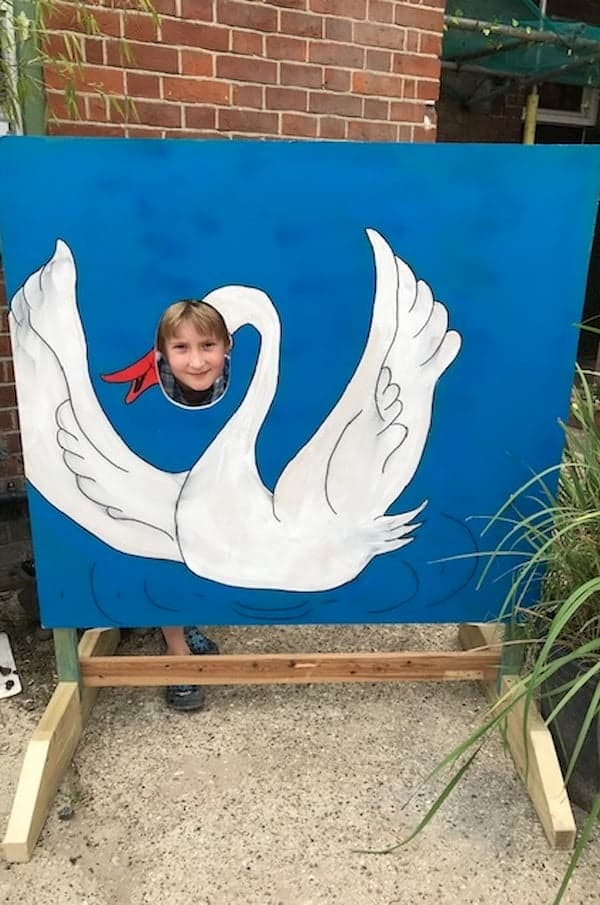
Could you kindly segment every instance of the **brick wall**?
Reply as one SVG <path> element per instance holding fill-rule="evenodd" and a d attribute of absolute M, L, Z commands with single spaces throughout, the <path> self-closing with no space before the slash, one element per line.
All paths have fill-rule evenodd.
<path fill-rule="evenodd" d="M 507 94 L 498 96 L 489 103 L 468 108 L 456 98 L 461 91 L 469 92 L 468 86 L 460 85 L 457 91 L 455 72 L 444 70 L 442 74 L 440 97 L 437 103 L 437 141 L 442 142 L 496 142 L 521 143 L 523 129 L 522 114 L 526 101 L 526 91 L 515 84 Z M 481 75 L 473 76 L 473 88 L 480 81 Z"/>
<path fill-rule="evenodd" d="M 50 131 L 61 134 L 175 137 L 247 136 L 398 141 L 430 141 L 435 139 L 434 102 L 438 95 L 440 51 L 445 0 L 193 0 L 153 0 L 162 20 L 157 30 L 150 16 L 127 10 L 128 0 L 106 0 L 95 13 L 106 37 L 83 39 L 86 64 L 80 83 L 79 122 L 73 122 L 65 106 L 60 74 L 46 71 L 49 107 L 54 120 Z M 64 52 L 60 29 L 76 23 L 67 3 L 53 22 L 52 49 Z M 135 110 L 119 110 L 110 98 L 122 102 L 125 96 L 135 101 Z M 123 52 L 122 39 L 127 39 L 133 57 L 128 61 Z M 101 85 L 107 97 L 98 97 L 94 85 Z"/>

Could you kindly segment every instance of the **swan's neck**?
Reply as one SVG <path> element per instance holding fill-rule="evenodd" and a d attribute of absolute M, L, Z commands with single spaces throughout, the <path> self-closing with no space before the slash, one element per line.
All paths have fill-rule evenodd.
<path fill-rule="evenodd" d="M 238 286 L 228 286 L 213 291 L 205 297 L 205 301 L 214 306 L 222 315 L 232 334 L 242 326 L 251 324 L 260 334 L 260 346 L 255 370 L 249 387 L 240 405 L 221 432 L 220 436 L 235 431 L 246 445 L 253 448 L 258 433 L 271 405 L 277 388 L 281 329 L 278 315 L 270 299 L 264 292 L 250 287 Z M 231 361 L 232 370 L 236 367 L 234 348 Z"/>

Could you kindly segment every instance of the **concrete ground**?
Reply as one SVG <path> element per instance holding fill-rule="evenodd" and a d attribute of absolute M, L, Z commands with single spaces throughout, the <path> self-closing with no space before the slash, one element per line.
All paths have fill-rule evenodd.
<path fill-rule="evenodd" d="M 103 689 L 70 770 L 60 790 L 30 864 L 0 864 L 0 902 L 22 905 L 153 905 L 170 901 L 195 905 L 339 905 L 550 905 L 569 856 L 550 850 L 529 800 L 497 735 L 430 826 L 410 844 L 389 855 L 366 854 L 361 849 L 386 847 L 409 834 L 440 786 L 418 786 L 422 776 L 474 726 L 486 707 L 475 683 L 225 687 L 208 688 L 208 709 L 188 715 L 166 711 L 160 689 Z M 24 694 L 0 702 L 0 833 L 4 831 L 25 748 L 53 687 L 51 644 L 35 640 L 15 605 L 0 602 L 0 630 L 8 631 L 25 685 Z M 426 649 L 456 647 L 456 628 L 428 626 L 338 627 L 217 628 L 210 633 L 226 652 Z M 600 903 L 600 839 L 596 833 L 564 901 L 568 905 Z M 126 640 L 126 651 L 157 652 L 157 634 L 135 632 Z M 59 819 L 64 808 L 72 819 Z"/>

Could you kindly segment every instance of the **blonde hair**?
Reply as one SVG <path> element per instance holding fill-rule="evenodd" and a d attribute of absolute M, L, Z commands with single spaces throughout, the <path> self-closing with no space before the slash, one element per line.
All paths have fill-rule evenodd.
<path fill-rule="evenodd" d="M 223 341 L 228 350 L 231 344 L 231 338 L 223 317 L 214 307 L 204 301 L 192 299 L 185 299 L 172 304 L 164 311 L 159 323 L 157 335 L 157 348 L 164 356 L 166 342 L 173 337 L 182 323 L 191 323 L 198 332 Z"/>

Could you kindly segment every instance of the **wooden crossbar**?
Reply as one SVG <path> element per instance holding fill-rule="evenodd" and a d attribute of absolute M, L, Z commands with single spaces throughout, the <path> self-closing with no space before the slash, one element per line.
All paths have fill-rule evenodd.
<path fill-rule="evenodd" d="M 182 656 L 82 656 L 80 661 L 83 684 L 88 687 L 111 686 L 153 686 L 175 684 L 195 684 L 210 685 L 311 683 L 440 680 L 472 680 L 493 681 L 497 678 L 500 662 L 500 650 L 484 648 L 478 650 L 441 652 L 361 652 L 357 653 L 277 654 Z"/>

